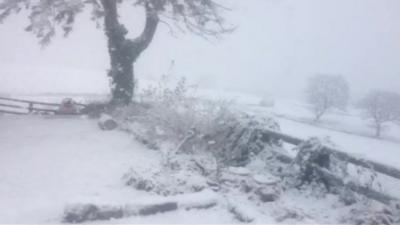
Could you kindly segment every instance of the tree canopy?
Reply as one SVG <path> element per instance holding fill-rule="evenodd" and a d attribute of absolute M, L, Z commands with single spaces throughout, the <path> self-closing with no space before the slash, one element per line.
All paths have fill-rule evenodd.
<path fill-rule="evenodd" d="M 91 8 L 91 18 L 95 21 L 101 20 L 105 15 L 104 3 L 108 3 L 115 2 L 119 4 L 123 2 L 129 2 L 134 7 L 142 7 L 147 11 L 151 12 L 152 16 L 159 17 L 159 20 L 166 24 L 172 29 L 176 29 L 182 31 L 187 31 L 204 36 L 218 36 L 223 33 L 232 31 L 232 28 L 226 28 L 224 18 L 220 15 L 220 11 L 226 9 L 225 7 L 212 0 L 104 0 L 8 0 L 2 0 L 0 3 L 0 22 L 2 22 L 10 15 L 26 9 L 29 13 L 29 24 L 25 29 L 34 34 L 39 40 L 41 44 L 48 44 L 53 36 L 57 33 L 57 25 L 61 28 L 64 34 L 67 35 L 72 31 L 76 16 L 82 13 L 86 6 Z"/>
<path fill-rule="evenodd" d="M 6 18 L 12 14 L 17 13 L 23 10 L 28 12 L 29 23 L 25 30 L 37 36 L 41 45 L 47 45 L 60 29 L 66 37 L 73 30 L 73 26 L 77 16 L 87 8 L 91 8 L 91 19 L 97 22 L 96 24 L 103 27 L 108 40 L 108 49 L 111 67 L 107 75 L 111 77 L 111 86 L 112 102 L 128 104 L 132 101 L 134 90 L 134 70 L 133 65 L 142 53 L 151 43 L 158 27 L 160 23 L 167 25 L 170 30 L 188 31 L 191 33 L 205 37 L 217 37 L 234 29 L 225 27 L 225 21 L 221 14 L 221 10 L 227 9 L 213 0 L 0 0 L 0 22 L 3 22 Z M 141 7 L 145 12 L 145 17 L 144 28 L 140 35 L 132 39 L 127 37 L 129 29 L 120 22 L 118 9 L 121 3 L 129 4 L 133 7 Z"/>

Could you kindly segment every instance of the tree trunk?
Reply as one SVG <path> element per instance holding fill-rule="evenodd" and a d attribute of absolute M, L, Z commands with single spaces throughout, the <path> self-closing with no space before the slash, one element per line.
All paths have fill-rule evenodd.
<path fill-rule="evenodd" d="M 111 101 L 117 105 L 125 105 L 129 104 L 132 100 L 134 91 L 134 69 L 133 65 L 134 61 L 132 60 L 123 60 L 117 59 L 116 65 L 112 66 L 110 72 L 109 70 L 109 75 L 111 79 L 111 89 L 112 99 Z M 121 58 L 128 58 L 122 54 L 121 54 Z"/>
<path fill-rule="evenodd" d="M 381 137 L 381 133 L 382 127 L 380 123 L 376 123 L 375 128 L 376 128 L 375 131 L 375 136 L 376 138 L 380 138 Z"/>
<path fill-rule="evenodd" d="M 152 10 L 148 4 L 145 5 L 146 15 L 146 22 L 145 27 L 141 35 L 135 39 L 131 40 L 126 38 L 127 30 L 121 23 L 120 25 L 118 18 L 117 1 L 111 0 L 101 0 L 105 12 L 104 21 L 104 27 L 108 42 L 108 47 L 110 58 L 111 68 L 108 73 L 111 80 L 111 92 L 112 96 L 111 103 L 114 105 L 128 105 L 132 100 L 134 92 L 134 63 L 140 55 L 149 45 L 155 33 L 159 20 L 156 11 Z"/>
<path fill-rule="evenodd" d="M 314 121 L 314 122 L 318 122 L 320 119 L 322 115 L 322 113 L 319 113 L 315 116 Z"/>
<path fill-rule="evenodd" d="M 319 110 L 321 111 L 317 111 L 315 116 L 314 121 L 315 123 L 320 121 L 320 118 L 324 115 L 325 111 L 324 109 Z"/>

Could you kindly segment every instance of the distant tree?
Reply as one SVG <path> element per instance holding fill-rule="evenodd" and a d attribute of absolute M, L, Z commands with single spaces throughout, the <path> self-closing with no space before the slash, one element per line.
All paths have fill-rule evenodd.
<path fill-rule="evenodd" d="M 322 116 L 331 108 L 345 109 L 347 105 L 349 98 L 349 86 L 346 80 L 342 76 L 338 75 L 315 75 L 308 80 L 308 84 L 306 90 L 306 95 L 308 103 L 311 105 L 311 110 L 315 116 L 313 121 L 319 121 Z"/>
<path fill-rule="evenodd" d="M 128 104 L 132 99 L 134 91 L 134 71 L 133 66 L 136 61 L 144 50 L 150 45 L 158 27 L 159 23 L 165 24 L 171 29 L 186 30 L 197 35 L 205 36 L 218 36 L 233 29 L 227 29 L 224 25 L 224 20 L 220 14 L 220 12 L 223 7 L 213 0 L 0 0 L 0 22 L 10 15 L 24 10 L 28 12 L 29 24 L 26 28 L 27 31 L 32 33 L 38 38 L 41 45 L 47 45 L 58 30 L 59 26 L 65 35 L 68 35 L 72 30 L 76 16 L 80 13 L 87 7 L 91 7 L 92 11 L 92 18 L 99 25 L 101 20 L 108 42 L 108 50 L 111 61 L 111 68 L 108 73 L 112 81 L 111 87 L 112 97 L 112 102 L 120 104 Z M 144 28 L 141 34 L 132 40 L 127 37 L 128 29 L 119 21 L 119 6 L 124 2 L 126 2 L 134 7 L 142 7 L 145 12 L 145 21 Z"/>
<path fill-rule="evenodd" d="M 384 124 L 388 122 L 396 122 L 400 121 L 400 94 L 394 92 L 384 91 L 380 91 L 376 90 L 372 91 L 368 94 L 360 101 L 359 106 L 364 112 L 364 116 L 371 120 L 375 129 L 375 135 L 377 138 L 381 137 L 382 129 L 384 128 Z"/>

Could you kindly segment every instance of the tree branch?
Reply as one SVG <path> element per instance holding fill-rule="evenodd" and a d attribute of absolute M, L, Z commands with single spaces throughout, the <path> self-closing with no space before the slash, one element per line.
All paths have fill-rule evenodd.
<path fill-rule="evenodd" d="M 136 51 L 137 55 L 139 56 L 141 52 L 142 52 L 148 47 L 152 40 L 155 34 L 160 20 L 156 10 L 152 9 L 150 5 L 149 4 L 145 4 L 145 8 L 146 18 L 145 26 L 140 36 L 133 40 L 133 44 L 135 45 L 133 50 Z"/>

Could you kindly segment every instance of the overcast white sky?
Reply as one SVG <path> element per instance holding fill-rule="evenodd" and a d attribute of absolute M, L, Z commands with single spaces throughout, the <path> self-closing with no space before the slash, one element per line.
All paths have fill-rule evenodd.
<path fill-rule="evenodd" d="M 371 88 L 381 88 L 400 91 L 400 0 L 223 0 L 233 9 L 228 14 L 228 20 L 238 26 L 237 30 L 220 41 L 209 43 L 198 37 L 180 34 L 176 38 L 168 35 L 166 27 L 162 26 L 150 48 L 140 58 L 136 67 L 136 74 L 139 79 L 154 79 L 167 72 L 171 61 L 175 61 L 174 73 L 179 76 L 185 76 L 202 87 L 259 94 L 271 94 L 275 96 L 301 96 L 307 77 L 318 73 L 341 74 L 347 78 L 356 94 L 360 94 Z M 0 92 L 99 92 L 108 90 L 106 72 L 108 61 L 105 38 L 101 30 L 96 30 L 94 24 L 84 14 L 79 17 L 74 31 L 68 39 L 58 38 L 46 49 L 42 50 L 33 36 L 22 29 L 27 24 L 23 15 L 10 17 L 0 28 Z M 123 19 L 133 31 L 140 32 L 141 13 L 125 8 Z"/>

